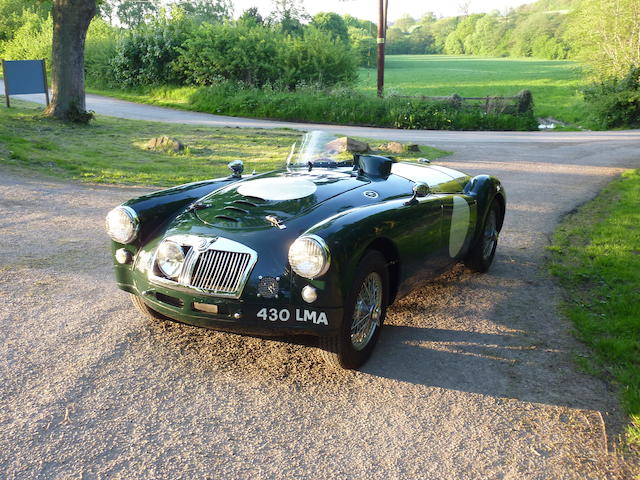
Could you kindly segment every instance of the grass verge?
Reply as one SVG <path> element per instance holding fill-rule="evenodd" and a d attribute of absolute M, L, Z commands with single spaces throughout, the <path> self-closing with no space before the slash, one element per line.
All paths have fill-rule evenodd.
<path fill-rule="evenodd" d="M 630 416 L 630 424 L 627 429 L 627 441 L 635 450 L 640 447 L 640 169 L 625 173 L 601 192 L 595 199 L 568 216 L 554 234 L 551 250 L 551 271 L 559 280 L 564 290 L 563 310 L 573 323 L 576 336 L 592 348 L 592 356 L 579 360 L 582 367 L 589 372 L 611 378 L 619 386 L 623 405 Z"/>
<path fill-rule="evenodd" d="M 25 102 L 15 101 L 16 108 L 4 109 L 0 112 L 0 163 L 33 170 L 57 177 L 99 183 L 169 186 L 228 174 L 227 163 L 240 158 L 245 162 L 245 171 L 265 172 L 283 165 L 292 143 L 300 140 L 301 132 L 292 130 L 223 128 L 130 120 L 99 116 L 88 126 L 67 124 L 40 116 L 42 107 Z M 146 150 L 145 145 L 149 139 L 162 135 L 177 138 L 187 147 L 180 153 Z M 408 152 L 397 157 L 406 159 L 425 156 L 431 159 L 446 155 L 446 152 L 431 147 L 421 146 L 421 152 Z M 371 141 L 372 146 L 382 143 Z"/>

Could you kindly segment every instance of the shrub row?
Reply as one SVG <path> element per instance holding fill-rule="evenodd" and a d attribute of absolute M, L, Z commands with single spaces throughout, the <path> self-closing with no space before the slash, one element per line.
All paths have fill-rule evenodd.
<path fill-rule="evenodd" d="M 291 35 L 265 25 L 228 22 L 215 24 L 194 22 L 192 18 L 178 14 L 170 18 L 161 17 L 134 29 L 125 31 L 111 26 L 99 18 L 93 20 L 87 35 L 85 57 L 88 83 L 97 87 L 127 88 L 155 85 L 212 85 L 224 79 L 257 87 L 270 85 L 285 89 L 294 89 L 301 85 L 313 85 L 327 87 L 354 82 L 357 78 L 358 59 L 349 44 L 327 32 L 309 25 L 299 35 Z M 24 23 L 11 40 L 0 47 L 2 56 L 7 59 L 50 58 L 52 24 L 51 19 L 28 13 Z"/>
<path fill-rule="evenodd" d="M 228 115 L 265 118 L 294 121 L 389 127 L 409 129 L 460 130 L 537 130 L 537 122 L 531 111 L 520 114 L 486 113 L 481 109 L 470 106 L 455 106 L 446 102 L 430 102 L 417 99 L 402 99 L 391 97 L 382 99 L 345 89 L 329 92 L 309 88 L 291 92 L 272 89 L 249 88 L 229 82 L 222 82 L 218 84 L 197 89 L 190 95 L 189 102 L 194 109 L 205 112 Z"/>

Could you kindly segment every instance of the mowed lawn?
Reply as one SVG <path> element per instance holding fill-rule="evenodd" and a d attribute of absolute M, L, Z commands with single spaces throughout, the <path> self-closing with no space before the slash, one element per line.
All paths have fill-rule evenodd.
<path fill-rule="evenodd" d="M 586 113 L 580 90 L 587 82 L 578 63 L 570 61 L 558 61 L 531 59 L 490 58 L 436 55 L 388 55 L 385 64 L 385 94 L 438 96 L 456 93 L 462 96 L 508 96 L 513 95 L 524 89 L 529 89 L 533 94 L 535 105 L 535 115 L 542 117 L 551 117 L 581 125 L 586 117 Z M 360 69 L 360 89 L 374 94 L 376 90 L 376 69 Z"/>
<path fill-rule="evenodd" d="M 245 171 L 263 173 L 283 166 L 293 143 L 301 140 L 302 132 L 286 129 L 219 128 L 196 125 L 184 125 L 122 119 L 99 115 L 88 125 L 69 124 L 42 117 L 42 106 L 18 100 L 12 100 L 12 109 L 0 109 L 0 164 L 37 171 L 52 176 L 95 183 L 130 184 L 167 186 L 229 175 L 228 162 L 240 159 L 245 163 Z M 180 140 L 186 147 L 179 153 L 149 150 L 145 147 L 150 139 L 164 135 Z M 449 152 L 422 145 L 419 152 L 405 152 L 395 156 L 399 159 L 414 159 L 425 156 L 433 160 Z M 384 143 L 384 140 L 368 140 L 373 149 Z"/>

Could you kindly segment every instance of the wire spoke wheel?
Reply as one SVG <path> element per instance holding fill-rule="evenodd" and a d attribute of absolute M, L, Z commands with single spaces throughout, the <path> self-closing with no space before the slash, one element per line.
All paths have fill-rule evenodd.
<path fill-rule="evenodd" d="M 383 289 L 382 278 L 376 271 L 369 273 L 363 282 L 357 296 L 353 316 L 353 321 L 351 326 L 350 337 L 353 348 L 359 351 L 365 348 L 375 333 L 376 329 L 379 328 L 382 309 L 382 295 Z"/>
<path fill-rule="evenodd" d="M 486 220 L 484 228 L 483 237 L 483 248 L 482 252 L 483 258 L 487 259 L 493 254 L 497 241 L 498 236 L 497 225 L 497 221 L 495 209 L 492 209 L 489 214 Z"/>
<path fill-rule="evenodd" d="M 329 365 L 340 368 L 356 369 L 363 365 L 371 355 L 380 335 L 384 322 L 388 302 L 389 282 L 389 276 L 386 258 L 378 251 L 372 250 L 365 253 L 356 268 L 356 273 L 352 282 L 352 286 L 345 299 L 342 323 L 338 332 L 332 335 L 320 337 L 318 351 L 322 359 Z"/>
<path fill-rule="evenodd" d="M 466 266 L 474 271 L 482 273 L 487 272 L 494 260 L 496 249 L 498 244 L 499 234 L 504 217 L 504 210 L 498 201 L 494 199 L 490 205 L 483 224 L 479 233 L 479 237 L 469 250 L 464 260 Z"/>

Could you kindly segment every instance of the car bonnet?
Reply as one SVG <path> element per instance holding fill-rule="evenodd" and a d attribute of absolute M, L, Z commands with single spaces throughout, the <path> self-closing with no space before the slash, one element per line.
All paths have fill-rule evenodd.
<path fill-rule="evenodd" d="M 253 229 L 260 229 L 274 222 L 285 223 L 302 216 L 317 208 L 328 200 L 341 194 L 368 184 L 368 180 L 352 176 L 349 171 L 329 170 L 308 171 L 291 171 L 273 172 L 258 176 L 251 176 L 214 192 L 199 201 L 196 216 L 201 223 L 224 230 Z"/>

